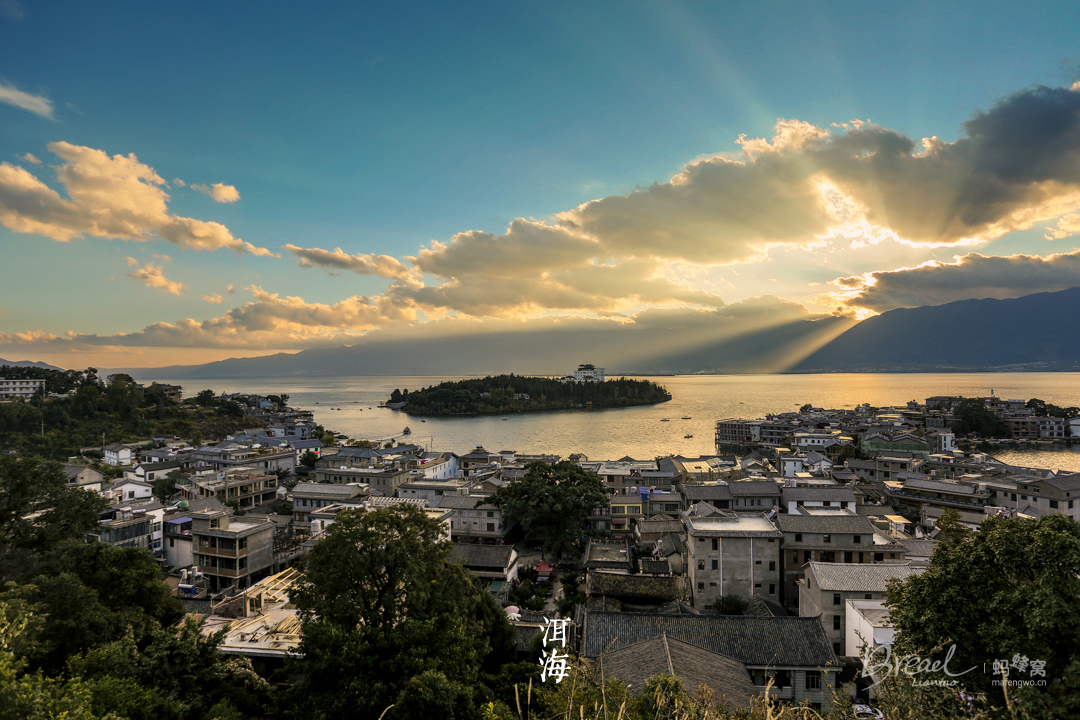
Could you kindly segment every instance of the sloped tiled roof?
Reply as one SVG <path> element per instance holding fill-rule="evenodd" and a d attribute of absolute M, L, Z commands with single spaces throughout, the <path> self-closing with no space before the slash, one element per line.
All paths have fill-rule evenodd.
<path fill-rule="evenodd" d="M 856 502 L 855 497 L 851 489 L 846 487 L 794 487 L 783 489 L 782 494 L 784 502 L 793 501 L 841 501 Z"/>
<path fill-rule="evenodd" d="M 585 612 L 581 655 L 596 659 L 610 644 L 612 651 L 659 636 L 663 632 L 668 636 L 710 651 L 732 657 L 745 665 L 815 667 L 838 664 L 837 659 L 817 617 L 692 616 L 601 612 L 590 611 Z"/>
<path fill-rule="evenodd" d="M 452 550 L 452 558 L 460 562 L 467 567 L 491 567 L 506 568 L 515 549 L 508 545 L 487 545 L 458 543 L 454 542 Z"/>
<path fill-rule="evenodd" d="M 703 684 L 710 688 L 729 710 L 749 708 L 756 691 L 745 666 L 735 658 L 707 650 L 661 633 L 657 636 L 625 647 L 606 656 L 603 661 L 604 678 L 617 677 L 630 683 L 630 692 L 634 696 L 643 690 L 648 679 L 660 675 L 674 676 L 680 679 L 686 688 L 694 689 Z"/>
<path fill-rule="evenodd" d="M 785 532 L 830 533 L 872 533 L 874 529 L 873 525 L 865 516 L 853 515 L 802 515 L 780 514 L 775 518 L 781 530 Z"/>
<path fill-rule="evenodd" d="M 729 483 L 728 487 L 732 495 L 736 497 L 755 496 L 781 496 L 781 491 L 779 485 L 775 482 L 770 480 L 768 481 L 737 481 Z"/>
<path fill-rule="evenodd" d="M 589 572 L 586 579 L 586 594 L 590 596 L 612 596 L 624 599 L 641 599 L 670 600 L 682 598 L 685 594 L 685 579 L 681 577 L 667 577 L 621 574 L 598 572 Z"/>
<path fill-rule="evenodd" d="M 755 594 L 750 598 L 745 615 L 763 617 L 786 617 L 788 614 L 782 605 L 759 594 Z"/>
<path fill-rule="evenodd" d="M 898 579 L 902 580 L 912 575 L 919 574 L 925 568 L 913 567 L 909 563 L 899 564 L 870 564 L 809 562 L 808 573 L 812 572 L 816 579 L 816 583 L 821 590 L 840 592 L 886 592 L 888 580 Z"/>
<path fill-rule="evenodd" d="M 719 485 L 715 484 L 707 485 L 685 484 L 681 486 L 682 495 L 688 502 L 693 503 L 700 501 L 730 500 L 733 496 L 727 484 Z"/>

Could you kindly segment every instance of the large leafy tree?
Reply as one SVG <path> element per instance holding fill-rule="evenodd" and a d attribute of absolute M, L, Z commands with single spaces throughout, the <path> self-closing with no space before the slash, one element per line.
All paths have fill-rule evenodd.
<path fill-rule="evenodd" d="M 951 673 L 977 668 L 959 678 L 967 690 L 984 691 L 1001 699 L 1001 690 L 993 685 L 993 660 L 1018 658 L 1044 663 L 1046 687 L 1023 687 L 1018 693 L 1034 717 L 1080 717 L 1080 696 L 1075 691 L 1080 679 L 1080 524 L 1060 513 L 1034 520 L 987 518 L 978 532 L 955 535 L 937 546 L 926 571 L 891 587 L 888 596 L 891 620 L 897 632 L 894 654 L 941 658 L 948 647 L 955 643 L 955 653 L 949 663 Z"/>
<path fill-rule="evenodd" d="M 64 540 L 83 537 L 98 524 L 100 513 L 108 504 L 100 495 L 68 486 L 61 463 L 15 454 L 0 455 L 0 554 L 11 549 L 32 549 L 38 552 L 47 551 Z"/>
<path fill-rule="evenodd" d="M 1006 437 L 1010 434 L 1004 421 L 987 408 L 982 398 L 969 398 L 959 402 L 953 410 L 953 414 L 956 419 L 952 426 L 953 431 L 959 434 L 976 433 L 982 437 Z"/>
<path fill-rule="evenodd" d="M 589 526 L 589 520 L 593 509 L 606 506 L 610 500 L 600 476 L 568 461 L 561 461 L 551 465 L 541 462 L 529 463 L 525 476 L 481 501 L 495 505 L 501 509 L 507 523 L 521 525 L 526 542 L 540 544 L 545 553 L 556 559 L 580 553 L 582 538 Z"/>
<path fill-rule="evenodd" d="M 377 717 L 392 703 L 402 708 L 397 716 L 405 717 L 411 704 L 400 696 L 409 686 L 427 698 L 421 705 L 454 708 L 452 717 L 471 715 L 474 697 L 461 689 L 475 687 L 483 659 L 490 653 L 493 630 L 508 623 L 504 614 L 493 614 L 477 583 L 459 564 L 450 562 L 451 544 L 444 539 L 442 526 L 415 507 L 399 506 L 375 511 L 343 511 L 305 560 L 305 580 L 291 596 L 300 611 L 303 635 L 295 670 L 305 678 L 291 691 L 291 705 L 296 717 Z"/>

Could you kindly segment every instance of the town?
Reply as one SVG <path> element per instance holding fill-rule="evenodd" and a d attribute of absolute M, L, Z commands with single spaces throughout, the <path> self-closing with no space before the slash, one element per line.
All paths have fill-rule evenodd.
<path fill-rule="evenodd" d="M 155 559 L 166 585 L 223 656 L 247 659 L 258 676 L 280 686 L 290 659 L 303 651 L 302 616 L 292 595 L 304 585 L 305 562 L 341 519 L 384 509 L 426 519 L 439 533 L 431 535 L 507 614 L 517 660 L 536 663 L 539 639 L 554 621 L 566 620 L 568 652 L 628 684 L 631 697 L 657 676 L 672 675 L 688 688 L 707 687 L 726 712 L 750 711 L 767 701 L 829 713 L 840 697 L 873 703 L 879 696 L 863 658 L 893 643 L 895 630 L 890 614 L 889 585 L 926 572 L 940 544 L 1007 521 L 1036 523 L 1054 514 L 1080 521 L 1080 474 L 1007 465 L 986 452 L 988 439 L 1065 441 L 1080 436 L 1080 412 L 1035 400 L 938 396 L 893 407 L 832 410 L 814 407 L 758 419 L 730 418 L 716 421 L 716 454 L 698 457 L 592 458 L 556 447 L 540 455 L 483 447 L 430 450 L 413 444 L 349 440 L 314 424 L 311 411 L 288 407 L 288 396 L 204 394 L 202 400 L 239 404 L 257 424 L 217 438 L 154 437 L 108 445 L 62 464 L 66 486 L 100 495 L 104 508 L 85 542 L 144 551 Z M 0 380 L 0 396 L 17 404 L 41 391 L 42 380 Z M 547 507 L 543 488 L 561 485 L 580 489 L 563 496 L 556 514 Z M 183 403 L 183 387 L 161 385 L 171 403 Z"/>

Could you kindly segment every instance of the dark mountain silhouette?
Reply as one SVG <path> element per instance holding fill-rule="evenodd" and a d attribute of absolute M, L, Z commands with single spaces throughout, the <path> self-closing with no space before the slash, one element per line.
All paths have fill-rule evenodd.
<path fill-rule="evenodd" d="M 1060 370 L 1080 370 L 1080 291 L 1080 287 L 1061 291 L 1035 294 L 1013 299 L 983 299 L 959 301 L 937 306 L 892 310 L 860 322 L 792 368 L 792 372 L 818 373 L 839 372 L 1055 371 Z"/>

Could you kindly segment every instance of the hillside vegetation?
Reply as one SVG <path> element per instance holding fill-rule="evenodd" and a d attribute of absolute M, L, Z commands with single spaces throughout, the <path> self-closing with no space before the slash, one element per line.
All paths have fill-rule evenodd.
<path fill-rule="evenodd" d="M 509 374 L 483 378 L 446 382 L 414 392 L 394 390 L 390 402 L 404 402 L 403 410 L 409 414 L 420 415 L 493 414 L 579 408 L 613 408 L 652 404 L 671 400 L 671 395 L 663 387 L 651 381 L 620 378 L 598 383 L 562 382 L 558 380 Z"/>

